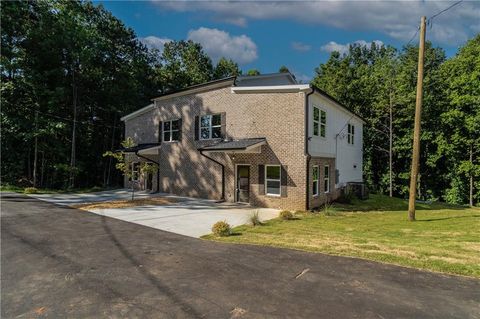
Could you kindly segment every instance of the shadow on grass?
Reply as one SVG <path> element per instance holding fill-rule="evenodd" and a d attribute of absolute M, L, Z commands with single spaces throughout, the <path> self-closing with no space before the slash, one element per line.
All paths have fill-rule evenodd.
<path fill-rule="evenodd" d="M 467 216 L 455 216 L 439 218 L 422 219 L 418 219 L 417 222 L 428 222 L 439 221 L 452 219 L 467 218 L 479 218 L 480 216 L 480 215 L 469 215 Z"/>
<path fill-rule="evenodd" d="M 342 211 L 356 211 L 360 212 L 371 211 L 408 211 L 408 201 L 400 198 L 390 197 L 383 195 L 372 194 L 369 199 L 364 200 L 354 199 L 351 204 L 338 203 L 334 203 L 333 207 Z M 421 202 L 416 202 L 416 210 L 420 211 L 439 210 L 463 210 L 469 208 L 465 206 L 436 202 L 429 203 Z"/>

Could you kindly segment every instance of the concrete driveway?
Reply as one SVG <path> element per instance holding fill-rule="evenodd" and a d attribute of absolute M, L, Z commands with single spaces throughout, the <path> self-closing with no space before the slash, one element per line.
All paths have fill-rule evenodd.
<path fill-rule="evenodd" d="M 386 318 L 459 319 L 480 318 L 480 281 L 476 279 L 438 274 L 357 259 L 269 247 L 225 244 L 186 237 L 62 206 L 55 205 L 18 194 L 2 194 L 1 204 L 1 318 L 231 318 L 245 319 L 250 318 L 360 318 L 371 319 Z"/>
<path fill-rule="evenodd" d="M 141 198 L 159 196 L 175 199 L 176 203 L 165 205 L 149 205 L 125 208 L 105 209 L 92 209 L 88 211 L 101 215 L 110 217 L 137 224 L 175 233 L 192 237 L 198 237 L 211 233 L 211 226 L 218 221 L 227 221 L 232 227 L 249 223 L 249 218 L 254 212 L 258 212 L 260 220 L 264 221 L 278 216 L 279 210 L 268 208 L 255 208 L 248 205 L 231 203 L 218 203 L 213 200 L 207 200 L 176 196 L 165 194 L 151 194 L 139 191 L 134 198 Z M 103 192 L 83 194 L 36 194 L 31 196 L 60 205 L 72 205 L 76 204 L 107 201 L 131 198 L 131 193 L 127 190 L 116 190 Z"/>

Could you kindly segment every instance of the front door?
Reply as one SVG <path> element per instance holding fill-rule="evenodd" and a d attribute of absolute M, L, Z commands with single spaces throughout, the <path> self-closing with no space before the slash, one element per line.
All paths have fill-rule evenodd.
<path fill-rule="evenodd" d="M 153 190 L 153 174 L 150 172 L 147 173 L 146 184 L 146 189 L 149 190 Z"/>
<path fill-rule="evenodd" d="M 236 196 L 237 202 L 243 202 L 248 203 L 249 201 L 250 177 L 250 166 L 244 165 L 237 165 L 237 169 L 236 192 Z"/>

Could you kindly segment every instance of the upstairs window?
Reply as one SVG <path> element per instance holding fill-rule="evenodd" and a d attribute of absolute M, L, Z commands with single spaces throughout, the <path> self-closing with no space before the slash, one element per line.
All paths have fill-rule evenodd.
<path fill-rule="evenodd" d="M 222 127 L 221 118 L 221 114 L 217 114 L 213 115 L 205 115 L 200 117 L 200 139 L 204 140 L 209 139 L 221 138 L 222 132 L 221 133 Z"/>
<path fill-rule="evenodd" d="M 319 166 L 313 166 L 313 170 L 312 175 L 313 175 L 312 182 L 312 192 L 313 196 L 318 196 L 319 192 Z"/>
<path fill-rule="evenodd" d="M 266 195 L 279 196 L 280 196 L 281 192 L 281 167 L 278 165 L 267 165 L 266 168 L 265 173 L 266 191 Z"/>
<path fill-rule="evenodd" d="M 314 106 L 313 109 L 313 135 L 316 136 L 325 137 L 326 135 L 326 112 Z"/>
<path fill-rule="evenodd" d="M 173 120 L 169 121 L 163 122 L 163 141 L 166 142 L 170 142 L 177 141 L 179 140 L 180 130 L 179 120 Z"/>
<path fill-rule="evenodd" d="M 331 192 L 330 191 L 330 184 L 329 171 L 329 167 L 327 164 L 324 168 L 324 189 L 325 193 Z"/>
<path fill-rule="evenodd" d="M 351 124 L 348 124 L 348 131 L 347 140 L 348 144 L 354 145 L 354 144 L 355 126 Z"/>

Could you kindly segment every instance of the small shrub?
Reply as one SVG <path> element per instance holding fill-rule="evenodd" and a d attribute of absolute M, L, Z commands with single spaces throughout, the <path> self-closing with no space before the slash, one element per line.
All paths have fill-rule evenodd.
<path fill-rule="evenodd" d="M 102 187 L 98 186 L 95 186 L 93 187 L 88 191 L 93 192 L 98 192 L 104 190 Z"/>
<path fill-rule="evenodd" d="M 279 213 L 279 218 L 281 218 L 283 220 L 289 220 L 293 219 L 293 215 L 292 212 L 291 212 L 287 210 L 284 210 Z"/>
<path fill-rule="evenodd" d="M 325 202 L 323 206 L 323 211 L 326 216 L 331 216 L 335 214 L 335 212 L 331 210 L 332 206 L 333 206 L 329 196 L 327 195 L 325 198 Z"/>
<path fill-rule="evenodd" d="M 24 189 L 24 193 L 29 194 L 33 194 L 38 193 L 38 189 L 34 187 L 28 187 Z"/>
<path fill-rule="evenodd" d="M 251 215 L 249 219 L 252 226 L 258 226 L 262 225 L 262 222 L 261 222 L 259 217 L 258 210 Z"/>
<path fill-rule="evenodd" d="M 230 235 L 231 233 L 231 226 L 225 221 L 218 221 L 213 225 L 211 231 L 212 229 L 213 234 L 220 237 L 225 237 Z"/>

